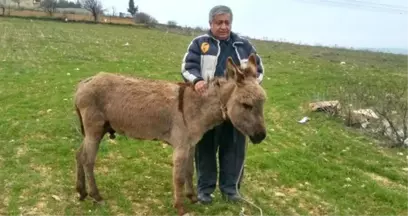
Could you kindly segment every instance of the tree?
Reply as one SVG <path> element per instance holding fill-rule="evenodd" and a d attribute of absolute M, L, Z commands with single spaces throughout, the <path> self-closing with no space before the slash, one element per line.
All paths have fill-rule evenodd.
<path fill-rule="evenodd" d="M 82 0 L 82 4 L 84 8 L 85 9 L 92 13 L 93 18 L 94 16 L 94 21 L 97 22 L 99 17 L 99 15 L 103 14 L 103 8 L 102 3 L 98 0 Z"/>
<path fill-rule="evenodd" d="M 0 0 L 0 7 L 2 10 L 2 16 L 5 16 L 6 2 L 5 1 L 7 0 Z"/>
<path fill-rule="evenodd" d="M 57 8 L 82 8 L 81 4 L 77 1 L 75 4 L 73 1 L 63 0 L 58 0 L 57 4 Z"/>
<path fill-rule="evenodd" d="M 132 16 L 136 16 L 135 15 L 138 11 L 138 6 L 135 6 L 134 1 L 135 0 L 129 0 L 129 8 L 127 10 Z"/>
<path fill-rule="evenodd" d="M 40 9 L 41 7 L 45 12 L 49 14 L 49 16 L 52 16 L 55 11 L 56 11 L 57 5 L 57 1 L 55 0 L 43 0 L 45 1 L 41 1 L 40 5 Z"/>
<path fill-rule="evenodd" d="M 136 23 L 141 24 L 145 24 L 149 26 L 153 26 L 157 24 L 158 22 L 155 18 L 148 14 L 143 12 L 138 12 L 134 17 L 135 24 Z"/>
<path fill-rule="evenodd" d="M 112 16 L 116 16 L 116 9 L 113 5 L 112 8 Z"/>
<path fill-rule="evenodd" d="M 176 28 L 177 26 L 177 22 L 175 21 L 168 21 L 167 26 L 168 24 L 168 27 L 172 28 Z"/>
<path fill-rule="evenodd" d="M 18 8 L 20 8 L 20 6 L 21 0 L 11 0 L 18 5 Z"/>

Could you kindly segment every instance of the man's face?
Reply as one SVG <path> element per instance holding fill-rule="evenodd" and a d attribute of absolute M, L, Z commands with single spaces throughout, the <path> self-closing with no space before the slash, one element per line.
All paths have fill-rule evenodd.
<path fill-rule="evenodd" d="M 231 18 L 230 14 L 219 14 L 215 16 L 212 22 L 211 24 L 210 22 L 211 31 L 214 35 L 216 38 L 221 39 L 221 40 L 226 39 L 229 37 L 231 29 Z"/>

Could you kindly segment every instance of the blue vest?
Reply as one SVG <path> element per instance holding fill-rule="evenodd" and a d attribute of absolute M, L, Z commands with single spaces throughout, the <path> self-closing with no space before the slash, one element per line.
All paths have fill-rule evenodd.
<path fill-rule="evenodd" d="M 200 80 L 208 81 L 209 80 L 216 76 L 223 76 L 226 65 L 226 59 L 231 56 L 236 65 L 240 65 L 248 60 L 249 55 L 252 53 L 256 54 L 256 50 L 249 41 L 232 32 L 228 40 L 219 40 L 214 37 L 210 30 L 208 33 L 194 38 L 189 45 L 183 59 L 181 71 L 183 79 L 190 82 L 195 83 Z M 264 69 L 261 58 L 257 55 L 256 55 L 258 78 L 259 84 L 263 78 Z"/>
<path fill-rule="evenodd" d="M 219 56 L 218 56 L 216 68 L 214 76 L 224 76 L 224 73 L 226 65 L 226 61 L 228 57 L 232 57 L 235 64 L 240 65 L 240 62 L 234 48 L 232 44 L 232 40 L 230 39 L 226 40 L 220 40 L 220 49 L 221 51 Z"/>

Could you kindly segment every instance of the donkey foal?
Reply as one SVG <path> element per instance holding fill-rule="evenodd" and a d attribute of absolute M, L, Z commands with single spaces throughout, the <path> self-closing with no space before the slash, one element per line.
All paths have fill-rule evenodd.
<path fill-rule="evenodd" d="M 266 134 L 263 111 L 266 94 L 256 80 L 256 65 L 255 56 L 251 55 L 245 68 L 238 68 L 229 57 L 227 62 L 226 77 L 220 78 L 215 78 L 208 83 L 207 95 L 201 96 L 195 91 L 192 85 L 184 83 L 177 83 L 161 80 L 152 80 L 102 72 L 92 77 L 85 79 L 78 84 L 74 98 L 75 107 L 81 124 L 81 129 L 84 136 L 83 141 L 76 154 L 77 170 L 76 190 L 80 194 L 79 199 L 84 200 L 88 194 L 86 190 L 86 178 L 89 186 L 89 195 L 97 202 L 103 201 L 95 181 L 94 168 L 97 152 L 102 138 L 108 132 L 113 138 L 115 133 L 122 134 L 135 139 L 146 140 L 161 140 L 173 146 L 173 175 L 174 206 L 180 215 L 187 213 L 183 204 L 184 186 L 186 190 L 186 196 L 194 203 L 197 199 L 193 184 L 194 165 L 193 158 L 196 144 L 201 138 L 205 132 L 226 120 L 230 121 L 244 134 L 248 136 L 253 143 L 260 143 L 265 138 Z"/>

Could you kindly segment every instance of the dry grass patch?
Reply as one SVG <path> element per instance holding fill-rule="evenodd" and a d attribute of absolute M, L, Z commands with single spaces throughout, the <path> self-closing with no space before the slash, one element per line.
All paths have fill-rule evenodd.
<path fill-rule="evenodd" d="M 375 173 L 369 172 L 364 172 L 364 174 L 368 176 L 373 180 L 381 185 L 385 186 L 386 187 L 396 188 L 398 189 L 405 190 L 406 192 L 407 188 L 408 190 L 407 185 L 397 184 L 399 183 L 394 182 L 386 177 L 380 175 Z"/>

